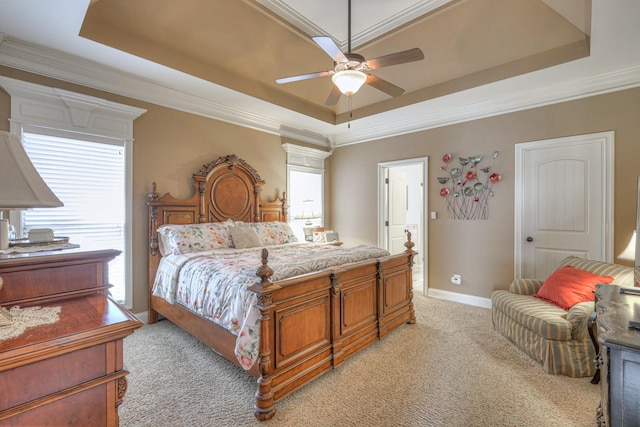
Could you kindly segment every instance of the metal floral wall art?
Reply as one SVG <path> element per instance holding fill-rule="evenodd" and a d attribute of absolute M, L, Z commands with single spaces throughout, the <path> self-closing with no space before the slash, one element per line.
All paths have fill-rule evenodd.
<path fill-rule="evenodd" d="M 451 218 L 471 220 L 488 218 L 488 199 L 494 196 L 493 186 L 500 182 L 502 178 L 500 174 L 492 170 L 494 161 L 498 158 L 499 152 L 495 150 L 488 166 L 480 166 L 484 156 L 459 157 L 457 163 L 452 154 L 447 153 L 442 158 L 444 165 L 440 167 L 441 171 L 446 172 L 448 176 L 437 177 L 438 182 L 443 186 L 440 190 L 440 196 L 446 200 L 448 212 Z"/>

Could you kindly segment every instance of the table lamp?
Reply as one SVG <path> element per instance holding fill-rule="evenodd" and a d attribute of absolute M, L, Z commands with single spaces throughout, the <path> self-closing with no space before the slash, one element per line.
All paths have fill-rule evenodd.
<path fill-rule="evenodd" d="M 18 136 L 4 131 L 0 131 L 0 251 L 8 249 L 9 245 L 9 221 L 2 217 L 3 210 L 12 209 L 23 209 L 41 207 L 59 207 L 64 205 L 50 189 L 41 177 L 30 160 Z M 0 326 L 7 323 L 7 314 L 0 310 Z M 0 291 L 3 283 L 0 276 Z"/>
<path fill-rule="evenodd" d="M 634 231 L 629 242 L 623 251 L 623 252 L 618 255 L 617 258 L 630 261 L 635 261 L 636 239 L 636 231 Z"/>
<path fill-rule="evenodd" d="M 306 241 L 313 241 L 313 236 L 316 226 L 312 225 L 312 220 L 321 217 L 314 214 L 312 204 L 313 206 L 313 200 L 309 199 L 302 200 L 303 206 L 302 214 L 294 217 L 294 219 L 302 219 L 306 220 L 303 229 Z"/>

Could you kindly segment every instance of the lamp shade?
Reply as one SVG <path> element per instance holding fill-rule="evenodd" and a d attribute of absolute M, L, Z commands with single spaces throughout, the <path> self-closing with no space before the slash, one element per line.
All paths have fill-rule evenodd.
<path fill-rule="evenodd" d="M 631 238 L 629 242 L 625 248 L 622 253 L 619 254 L 617 258 L 625 260 L 633 261 L 635 260 L 636 242 L 636 231 L 634 231 Z"/>
<path fill-rule="evenodd" d="M 0 131 L 0 209 L 21 209 L 41 207 L 58 207 L 63 205 L 43 180 L 33 165 L 22 145 L 18 136 L 4 131 Z"/>
<path fill-rule="evenodd" d="M 360 71 L 354 70 L 342 70 L 344 71 L 339 71 L 332 75 L 332 81 L 344 95 L 350 96 L 356 93 L 362 86 L 365 82 L 367 78 L 366 74 Z"/>
<path fill-rule="evenodd" d="M 301 214 L 295 216 L 294 219 L 299 220 L 299 219 L 303 219 L 310 220 L 320 218 L 320 216 L 313 213 L 313 200 L 309 199 L 306 199 L 302 201 L 303 205 L 303 209 Z"/>

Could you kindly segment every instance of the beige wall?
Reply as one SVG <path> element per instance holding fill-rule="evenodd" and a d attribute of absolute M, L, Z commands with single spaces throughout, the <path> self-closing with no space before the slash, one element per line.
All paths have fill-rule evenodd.
<path fill-rule="evenodd" d="M 493 289 L 506 288 L 513 275 L 513 209 L 514 143 L 579 134 L 612 130 L 616 131 L 616 154 L 615 253 L 620 253 L 629 237 L 635 221 L 636 177 L 640 174 L 640 88 L 537 109 L 455 125 L 385 140 L 339 148 L 326 161 L 327 226 L 338 231 L 342 239 L 350 244 L 377 244 L 377 162 L 429 156 L 429 210 L 439 212 L 439 219 L 429 222 L 429 286 L 488 298 Z M 0 75 L 74 91 L 146 109 L 146 113 L 134 122 L 133 223 L 134 312 L 141 312 L 147 309 L 147 224 L 146 197 L 152 181 L 156 181 L 160 193 L 170 192 L 174 197 L 185 198 L 192 195 L 190 176 L 204 164 L 223 155 L 236 154 L 255 167 L 266 182 L 262 195 L 267 200 L 286 190 L 286 155 L 277 136 L 87 88 L 0 66 Z M 503 176 L 503 182 L 494 188 L 495 196 L 491 202 L 489 219 L 485 221 L 455 221 L 446 219 L 446 206 L 437 194 L 438 186 L 436 178 L 443 154 L 449 152 L 460 155 L 489 154 L 498 149 L 501 154 L 496 166 Z M 9 130 L 10 102 L 8 94 L 0 90 L 0 129 Z M 452 273 L 463 275 L 463 287 L 455 287 L 448 282 Z"/>
<path fill-rule="evenodd" d="M 375 244 L 377 240 L 377 162 L 429 156 L 428 210 L 438 212 L 438 219 L 429 221 L 428 261 L 429 265 L 428 280 L 431 288 L 488 298 L 493 290 L 506 288 L 513 277 L 514 247 L 514 143 L 615 130 L 615 212 L 614 254 L 620 254 L 628 240 L 635 224 L 636 180 L 640 173 L 640 89 L 633 89 L 440 128 L 369 143 L 338 148 L 332 156 L 332 205 L 333 227 L 340 232 L 341 239 L 348 242 Z M 439 195 L 440 186 L 435 178 L 441 175 L 442 156 L 448 152 L 459 156 L 482 155 L 489 156 L 496 150 L 501 153 L 493 168 L 502 174 L 503 181 L 494 187 L 495 197 L 490 200 L 488 220 L 468 221 L 448 219 L 445 202 Z M 455 273 L 463 275 L 463 286 L 452 285 L 448 279 Z"/>

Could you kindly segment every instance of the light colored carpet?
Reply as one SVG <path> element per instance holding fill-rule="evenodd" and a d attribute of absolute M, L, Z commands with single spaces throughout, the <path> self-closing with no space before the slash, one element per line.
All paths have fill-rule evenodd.
<path fill-rule="evenodd" d="M 595 426 L 595 410 L 599 402 L 599 386 L 590 384 L 590 378 L 576 379 L 545 374 L 541 366 L 516 349 L 492 328 L 489 310 L 417 295 L 414 299 L 417 316 L 416 325 L 404 325 L 350 359 L 337 369 L 330 371 L 277 404 L 278 411 L 272 420 L 260 422 L 253 417 L 255 379 L 167 321 L 144 326 L 125 340 L 125 364 L 130 371 L 129 388 L 119 411 L 122 426 L 338 426 Z"/>

